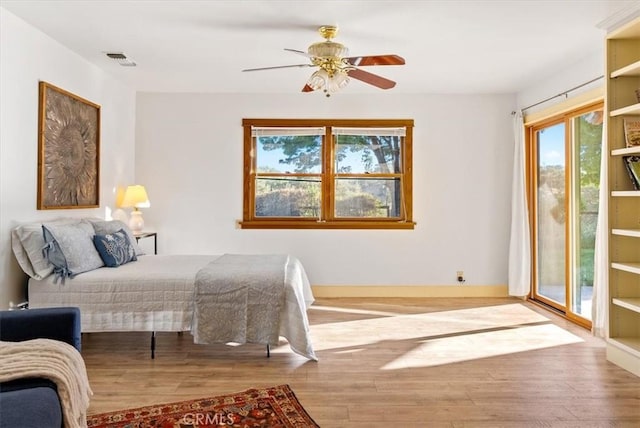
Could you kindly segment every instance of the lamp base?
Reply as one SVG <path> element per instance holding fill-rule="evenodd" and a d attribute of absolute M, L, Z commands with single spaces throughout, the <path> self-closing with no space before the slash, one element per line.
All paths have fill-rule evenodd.
<path fill-rule="evenodd" d="M 144 222 L 141 211 L 136 210 L 131 212 L 131 216 L 129 222 L 129 226 L 132 231 L 134 234 L 141 233 L 144 227 Z"/>

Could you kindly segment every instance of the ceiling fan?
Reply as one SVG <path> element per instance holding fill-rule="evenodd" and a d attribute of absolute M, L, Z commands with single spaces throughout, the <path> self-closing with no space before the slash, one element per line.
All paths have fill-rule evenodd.
<path fill-rule="evenodd" d="M 384 65 L 405 65 L 405 60 L 396 54 L 369 56 L 350 56 L 347 47 L 331 40 L 337 35 L 338 30 L 337 26 L 321 26 L 318 31 L 325 41 L 314 43 L 308 47 L 307 52 L 293 49 L 284 50 L 310 58 L 310 63 L 246 69 L 242 72 L 269 70 L 283 68 L 306 67 L 318 67 L 318 70 L 314 72 L 304 86 L 301 92 L 310 92 L 322 90 L 327 96 L 345 87 L 349 83 L 350 77 L 382 89 L 389 89 L 395 86 L 396 82 L 364 70 L 358 67 Z"/>

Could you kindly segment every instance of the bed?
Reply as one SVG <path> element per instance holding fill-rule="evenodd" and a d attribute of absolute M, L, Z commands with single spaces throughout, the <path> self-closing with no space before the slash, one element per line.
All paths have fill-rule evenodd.
<path fill-rule="evenodd" d="M 317 360 L 311 341 L 306 312 L 314 300 L 305 270 L 298 259 L 289 255 L 143 255 L 124 223 L 83 219 L 44 223 L 52 233 L 51 239 L 59 244 L 55 249 L 41 231 L 43 224 L 22 225 L 12 231 L 12 247 L 19 264 L 29 276 L 28 288 L 29 308 L 75 306 L 80 308 L 82 332 L 146 331 L 152 333 L 152 357 L 156 332 L 191 332 L 195 343 L 257 343 L 269 346 L 278 345 L 279 335 L 285 338 L 294 352 L 312 360 Z M 133 259 L 115 267 L 97 266 L 97 260 L 72 262 L 74 252 L 86 260 L 90 249 L 86 241 L 83 248 L 67 249 L 70 245 L 76 247 L 93 231 L 94 236 L 109 236 L 117 231 L 127 235 Z M 66 262 L 64 270 L 53 265 L 56 257 L 41 248 L 49 248 L 50 252 L 65 255 Z M 273 286 L 266 292 L 265 281 L 270 275 Z"/>

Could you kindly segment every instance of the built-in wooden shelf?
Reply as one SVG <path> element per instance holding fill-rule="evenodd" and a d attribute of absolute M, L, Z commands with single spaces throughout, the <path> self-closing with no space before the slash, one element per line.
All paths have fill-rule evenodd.
<path fill-rule="evenodd" d="M 612 197 L 640 197 L 640 190 L 635 190 L 631 191 L 612 191 L 611 194 Z"/>
<path fill-rule="evenodd" d="M 614 78 L 626 76 L 640 76 L 640 60 L 612 72 L 610 75 L 611 78 Z"/>
<path fill-rule="evenodd" d="M 632 237 L 640 238 L 640 229 L 612 229 L 611 232 L 614 235 Z"/>
<path fill-rule="evenodd" d="M 610 116 L 613 117 L 625 115 L 640 115 L 640 103 L 639 103 L 631 105 L 621 108 L 617 109 L 610 112 Z"/>
<path fill-rule="evenodd" d="M 626 179 L 628 174 L 621 157 L 640 155 L 640 147 L 625 147 L 624 129 L 625 119 L 630 116 L 640 117 L 640 100 L 636 101 L 634 91 L 640 87 L 640 16 L 607 35 L 606 46 L 606 80 L 605 84 L 606 134 L 609 150 L 609 184 L 608 211 L 610 236 L 609 243 L 609 274 L 608 288 L 609 292 L 606 359 L 640 377 L 640 252 L 640 231 L 638 224 L 638 203 L 640 203 L 640 190 L 623 190 L 632 188 L 630 180 Z"/>
<path fill-rule="evenodd" d="M 640 359 L 640 338 L 634 337 L 612 337 L 608 339 L 609 344 L 617 347 L 622 349 Z"/>
<path fill-rule="evenodd" d="M 628 263 L 612 262 L 611 265 L 612 268 L 615 269 L 632 273 L 639 274 L 640 274 L 640 263 Z"/>
<path fill-rule="evenodd" d="M 630 147 L 612 150 L 611 153 L 612 156 L 618 156 L 640 154 L 640 146 L 633 146 L 635 147 Z"/>
<path fill-rule="evenodd" d="M 635 298 L 613 298 L 612 301 L 613 304 L 627 309 L 640 314 L 640 296 Z"/>

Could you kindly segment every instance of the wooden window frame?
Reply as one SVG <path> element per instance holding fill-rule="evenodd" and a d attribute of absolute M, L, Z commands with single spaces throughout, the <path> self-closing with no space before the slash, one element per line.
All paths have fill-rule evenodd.
<path fill-rule="evenodd" d="M 244 193 L 243 202 L 243 219 L 239 224 L 242 229 L 414 229 L 415 225 L 412 219 L 412 151 L 413 119 L 243 119 L 242 124 L 244 131 L 244 157 L 243 180 Z M 334 205 L 333 190 L 336 177 L 345 176 L 334 172 L 334 139 L 332 127 L 377 128 L 394 128 L 403 127 L 407 130 L 403 142 L 402 159 L 403 171 L 398 175 L 401 179 L 401 186 L 403 202 L 400 218 L 337 218 L 333 215 Z M 321 208 L 322 214 L 320 218 L 307 218 L 275 217 L 263 218 L 255 216 L 255 182 L 256 178 L 255 157 L 255 140 L 251 133 L 253 127 L 325 127 L 325 133 L 323 141 L 322 168 L 320 174 L 312 174 L 321 176 Z M 376 175 L 366 174 L 368 178 Z M 347 176 L 357 176 L 357 174 L 350 174 Z"/>

